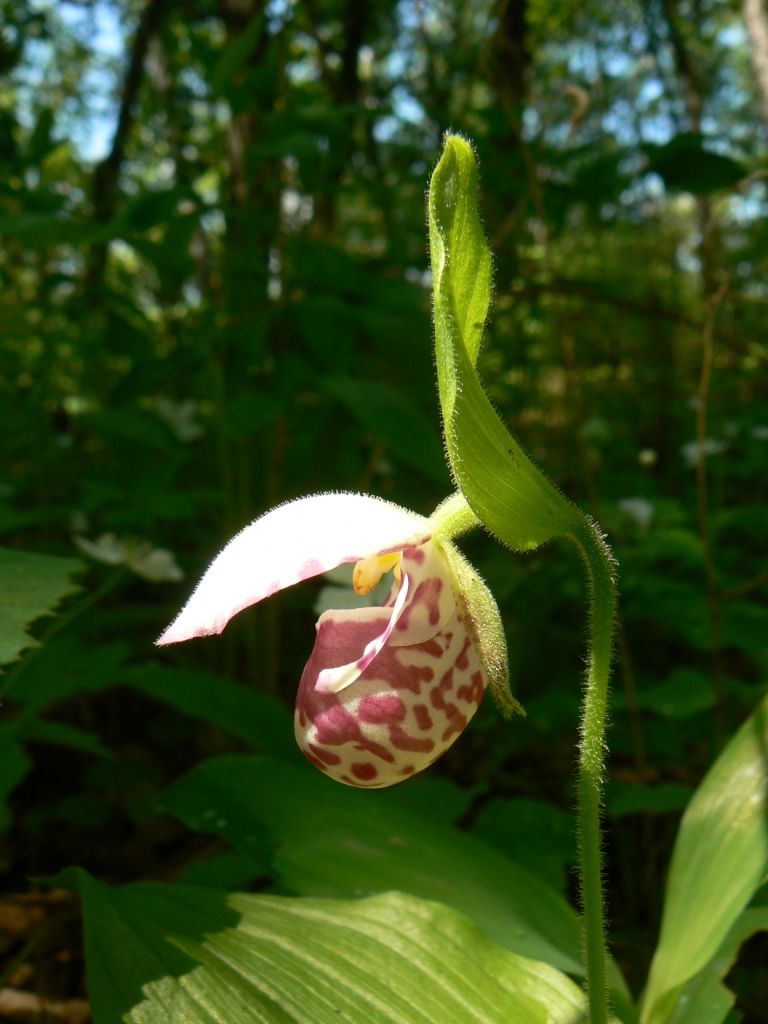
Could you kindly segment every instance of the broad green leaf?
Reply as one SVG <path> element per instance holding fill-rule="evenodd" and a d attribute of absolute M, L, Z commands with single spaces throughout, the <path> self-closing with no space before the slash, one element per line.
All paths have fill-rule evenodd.
<path fill-rule="evenodd" d="M 508 856 L 517 863 L 524 865 L 560 892 L 566 889 L 565 871 L 576 861 L 576 841 L 573 816 L 547 803 L 526 799 L 496 799 L 491 800 L 483 806 L 472 827 L 473 834 Z"/>
<path fill-rule="evenodd" d="M 448 482 L 444 456 L 438 433 L 433 424 L 419 408 L 403 393 L 385 384 L 338 375 L 324 379 L 323 388 L 345 404 L 362 425 L 376 439 L 382 442 L 401 460 L 444 486 Z"/>
<path fill-rule="evenodd" d="M 172 705 L 187 714 L 213 722 L 231 734 L 245 740 L 259 750 L 288 761 L 304 761 L 294 740 L 292 716 L 285 706 L 266 694 L 260 693 L 226 677 L 190 668 L 165 666 L 159 663 L 148 663 L 121 672 L 118 681 L 137 688 L 157 699 Z"/>
<path fill-rule="evenodd" d="M 691 787 L 673 783 L 662 783 L 654 786 L 644 785 L 632 785 L 611 781 L 608 785 L 606 795 L 606 813 L 609 818 L 616 819 L 645 812 L 665 813 L 684 810 L 690 801 L 693 791 Z"/>
<path fill-rule="evenodd" d="M 80 637 L 68 633 L 54 638 L 39 652 L 14 684 L 11 695 L 14 702 L 23 704 L 27 710 L 41 710 L 56 702 L 65 700 L 75 694 L 85 692 L 98 692 L 118 682 L 120 670 L 130 654 L 130 645 L 124 642 L 88 644 Z"/>
<path fill-rule="evenodd" d="M 685 719 L 711 708 L 714 702 L 714 689 L 711 677 L 697 670 L 688 668 L 677 668 L 665 681 L 655 686 L 639 690 L 636 699 L 639 707 L 653 711 L 664 717 L 676 719 Z"/>
<path fill-rule="evenodd" d="M 63 597 L 80 589 L 71 579 L 72 574 L 83 568 L 82 563 L 75 559 L 39 554 L 2 547 L 0 551 L 0 665 L 14 660 L 22 650 L 39 644 L 25 628 L 41 616 L 50 614 Z"/>
<path fill-rule="evenodd" d="M 189 827 L 218 834 L 247 854 L 266 830 L 277 844 L 273 867 L 283 887 L 303 895 L 338 897 L 357 896 L 397 888 L 425 898 L 439 900 L 469 915 L 493 940 L 518 953 L 547 961 L 562 970 L 581 973 L 579 918 L 565 901 L 532 873 L 501 856 L 477 839 L 434 821 L 400 804 L 396 794 L 365 792 L 332 784 L 312 770 L 274 763 L 266 758 L 226 756 L 208 760 L 160 795 L 161 808 L 179 816 Z"/>
<path fill-rule="evenodd" d="M 418 788 L 418 779 L 396 790 L 369 792 L 336 785 L 315 771 L 253 757 L 228 756 L 206 761 L 161 795 L 162 808 L 180 817 L 189 827 L 218 834 L 246 854 L 262 842 L 265 829 L 276 843 L 273 868 L 283 888 L 305 896 L 350 897 L 398 889 L 420 897 L 437 900 L 465 913 L 495 942 L 516 953 L 542 960 L 570 973 L 582 974 L 579 917 L 562 896 L 529 870 L 509 860 L 473 836 L 446 825 L 407 794 L 409 787 Z M 627 1024 L 633 1019 L 625 984 L 612 966 L 616 1002 Z"/>
<path fill-rule="evenodd" d="M 649 159 L 649 169 L 660 175 L 668 188 L 678 188 L 696 195 L 706 195 L 733 186 L 747 174 L 747 168 L 733 159 L 705 149 L 703 143 L 704 139 L 700 133 L 687 132 L 676 136 L 662 146 L 647 143 L 644 147 Z"/>
<path fill-rule="evenodd" d="M 531 462 L 496 413 L 482 387 L 475 369 L 489 301 L 492 262 L 480 221 L 477 203 L 477 167 L 471 146 L 459 136 L 447 136 L 444 151 L 431 180 L 429 199 L 430 252 L 432 265 L 436 363 L 447 450 L 454 479 L 478 518 L 499 538 L 515 550 L 531 549 L 559 534 L 570 532 L 579 514 Z"/>
<path fill-rule="evenodd" d="M 758 931 L 768 929 L 768 907 L 757 907 L 743 912 L 712 959 L 700 972 L 687 982 L 677 999 L 674 1016 L 674 1024 L 723 1024 L 735 1002 L 735 995 L 721 983 L 731 967 L 743 942 Z"/>
<path fill-rule="evenodd" d="M 112 1024 L 121 1017 L 135 1024 L 212 1024 L 335 1024 L 339 1021 L 372 1024 L 530 1024 L 578 1024 L 583 1018 L 583 993 L 571 980 L 547 965 L 514 955 L 494 945 L 465 917 L 448 908 L 395 892 L 361 900 L 348 901 L 218 893 L 184 886 L 131 885 L 114 891 L 80 870 L 58 881 L 77 885 L 83 897 L 88 978 L 95 1024 Z"/>
<path fill-rule="evenodd" d="M 315 297 L 308 297 L 295 306 L 294 313 L 302 333 L 311 352 L 319 361 L 322 367 L 332 372 L 346 370 L 349 365 L 357 332 L 359 328 L 357 313 L 352 304 L 333 294 L 326 294 Z"/>
<path fill-rule="evenodd" d="M 99 738 L 91 732 L 60 722 L 40 719 L 34 716 L 29 716 L 19 721 L 19 736 L 24 739 L 67 747 L 103 757 L 112 757 L 111 752 L 103 746 Z"/>
<path fill-rule="evenodd" d="M 364 1021 L 368 1024 L 502 1024 L 575 1024 L 583 1020 L 584 993 L 564 975 L 545 964 L 509 953 L 492 944 L 467 918 L 449 909 L 394 892 L 358 901 L 321 900 L 239 895 L 230 897 L 229 904 L 243 914 L 237 930 L 210 937 L 205 944 L 181 943 L 183 948 L 202 962 L 204 968 L 174 984 L 147 985 L 147 1000 L 127 1018 L 136 1024 L 179 1020 L 176 999 L 181 995 L 185 1021 L 207 1021 L 210 1006 L 216 1019 L 230 1021 L 294 1021 L 298 1024 L 335 1024 L 336 1020 Z"/>
<path fill-rule="evenodd" d="M 253 889 L 252 883 L 262 872 L 251 856 L 233 851 L 227 851 L 208 858 L 207 860 L 195 862 L 185 871 L 180 881 L 188 885 L 219 889 L 225 891 L 233 891 L 241 889 Z"/>
<path fill-rule="evenodd" d="M 664 1024 L 671 1020 L 684 984 L 705 967 L 713 957 L 768 872 L 768 696 L 721 753 L 697 791 L 682 820 L 673 855 L 668 881 L 659 944 L 652 965 L 641 1018 L 644 1024 Z"/>
<path fill-rule="evenodd" d="M 95 1024 L 116 1024 L 142 999 L 142 986 L 149 981 L 171 975 L 180 976 L 195 966 L 194 959 L 168 940 L 169 936 L 183 937 L 188 940 L 202 940 L 205 934 L 219 932 L 237 924 L 238 912 L 228 906 L 221 893 L 213 890 L 176 885 L 145 884 L 113 889 L 95 879 L 82 869 L 70 867 L 51 880 L 53 884 L 79 892 L 82 899 L 85 930 L 85 948 L 89 994 Z"/>

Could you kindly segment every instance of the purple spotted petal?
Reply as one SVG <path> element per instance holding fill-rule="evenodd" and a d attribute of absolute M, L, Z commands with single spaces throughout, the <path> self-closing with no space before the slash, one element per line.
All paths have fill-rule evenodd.
<path fill-rule="evenodd" d="M 400 566 L 403 577 L 408 576 L 411 586 L 409 598 L 394 628 L 389 643 L 397 647 L 425 642 L 437 633 L 456 611 L 456 605 L 448 562 L 441 548 L 433 540 L 420 546 L 404 550 L 401 556 Z"/>
<path fill-rule="evenodd" d="M 371 496 L 347 493 L 318 495 L 294 501 L 268 512 L 234 537 L 213 562 L 185 607 L 156 643 L 163 645 L 221 632 L 234 614 L 282 589 L 346 563 L 421 545 L 431 537 L 430 521 L 396 505 Z"/>
<path fill-rule="evenodd" d="M 316 683 L 323 669 L 350 662 L 385 630 L 392 616 L 390 607 L 325 612 L 318 621 L 315 647 L 303 674 L 296 701 L 295 730 L 298 744 L 309 760 L 331 777 L 349 785 L 376 788 L 392 785 L 430 765 L 454 742 L 478 708 L 486 686 L 486 676 L 457 611 L 440 631 L 425 642 L 400 647 L 388 643 L 354 683 L 337 693 L 319 693 Z"/>
<path fill-rule="evenodd" d="M 378 655 L 390 638 L 405 606 L 409 590 L 409 580 L 407 575 L 403 577 L 396 601 L 391 611 L 389 620 L 384 630 L 366 645 L 362 653 L 352 662 L 320 671 L 315 688 L 321 693 L 338 693 L 356 681 L 359 677 Z"/>
<path fill-rule="evenodd" d="M 441 548 L 432 540 L 416 548 L 409 548 L 402 552 L 399 565 L 402 582 L 399 587 L 395 584 L 391 604 L 391 616 L 384 631 L 365 646 L 350 663 L 328 668 L 320 672 L 316 686 L 320 693 L 337 693 L 353 683 L 373 661 L 387 643 L 397 646 L 405 646 L 424 642 L 432 638 L 455 612 L 456 606 L 447 560 Z"/>

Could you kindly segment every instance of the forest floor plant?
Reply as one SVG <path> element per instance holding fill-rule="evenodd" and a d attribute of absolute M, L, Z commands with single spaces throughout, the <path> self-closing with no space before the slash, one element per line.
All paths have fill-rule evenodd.
<path fill-rule="evenodd" d="M 381 605 L 323 613 L 297 706 L 297 736 L 303 751 L 323 772 L 349 785 L 335 788 L 285 746 L 288 723 L 268 698 L 221 685 L 207 695 L 214 721 L 229 701 L 242 734 L 263 754 L 211 757 L 159 795 L 160 807 L 192 829 L 227 841 L 245 878 L 269 877 L 277 884 L 273 894 L 226 894 L 203 870 L 173 884 L 137 883 L 114 890 L 79 868 L 60 873 L 55 882 L 81 893 L 90 996 L 95 1023 L 275 1024 L 403 1024 L 577 1024 L 587 1014 L 591 1024 L 723 1024 L 734 1000 L 721 981 L 746 937 L 768 926 L 768 909 L 757 893 L 768 877 L 768 698 L 763 700 L 719 756 L 683 816 L 670 869 L 659 942 L 639 1008 L 605 946 L 600 822 L 607 700 L 616 604 L 615 564 L 601 532 L 537 470 L 505 427 L 483 390 L 476 368 L 491 295 L 491 258 L 478 215 L 476 159 L 469 143 L 450 134 L 430 184 L 429 209 L 437 373 L 447 452 L 457 492 L 428 519 L 366 496 L 334 494 L 302 499 L 276 509 L 241 532 L 218 557 L 181 615 L 160 639 L 164 644 L 221 631 L 233 614 L 278 590 L 343 563 L 355 563 L 354 590 L 364 598 L 390 570 L 394 577 Z M 479 523 L 512 550 L 526 552 L 562 535 L 575 544 L 585 563 L 590 601 L 588 654 L 579 751 L 578 818 L 582 922 L 560 894 L 530 871 L 457 828 L 461 791 L 429 778 L 372 795 L 362 788 L 386 787 L 420 770 L 458 737 L 488 684 L 505 713 L 518 709 L 508 689 L 503 633 L 493 597 L 451 541 Z M 26 585 L 24 608 L 2 627 L 0 654 L 9 662 L 30 642 L 23 628 L 72 590 L 73 560 L 0 552 L 0 583 L 7 594 Z M 5 745 L 22 737 L 9 730 Z"/>

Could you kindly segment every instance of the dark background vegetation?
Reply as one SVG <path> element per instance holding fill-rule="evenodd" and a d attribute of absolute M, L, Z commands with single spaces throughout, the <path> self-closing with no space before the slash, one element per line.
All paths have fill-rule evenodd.
<path fill-rule="evenodd" d="M 15 668 L 0 728 L 16 730 L 0 765 L 8 807 L 0 848 L 2 983 L 69 1001 L 84 996 L 76 904 L 30 881 L 77 862 L 109 882 L 181 879 L 224 846 L 155 811 L 154 794 L 206 755 L 248 749 L 221 718 L 215 680 L 225 678 L 290 704 L 312 644 L 318 583 L 296 588 L 241 616 L 222 636 L 158 654 L 151 645 L 224 540 L 267 508 L 298 495 L 336 488 L 374 492 L 428 515 L 451 487 L 441 450 L 433 368 L 424 192 L 446 128 L 470 136 L 480 157 L 483 219 L 495 257 L 495 295 L 480 368 L 489 395 L 526 450 L 567 495 L 599 520 L 620 562 L 621 606 L 607 772 L 607 887 L 613 948 L 635 991 L 642 984 L 657 934 L 666 870 L 680 813 L 719 749 L 763 694 L 768 676 L 766 236 L 766 56 L 758 45 L 762 5 L 731 0 L 213 0 L 6 0 L 0 12 L 0 446 L 0 540 L 12 548 L 85 558 L 80 591 L 37 629 L 47 645 Z M 585 635 L 585 593 L 578 557 L 564 544 L 517 557 L 478 534 L 464 544 L 496 594 L 507 626 L 513 689 L 529 716 L 505 725 L 489 701 L 434 772 L 471 791 L 462 823 L 573 894 L 573 772 Z M 163 581 L 77 554 L 73 538 L 105 535 L 170 551 L 187 578 Z M 746 945 L 730 978 L 746 1021 L 768 1021 L 768 945 L 758 936 Z"/>

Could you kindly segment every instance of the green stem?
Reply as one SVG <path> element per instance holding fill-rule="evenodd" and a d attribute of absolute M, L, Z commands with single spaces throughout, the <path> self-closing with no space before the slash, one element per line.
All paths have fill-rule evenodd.
<path fill-rule="evenodd" d="M 597 526 L 580 517 L 570 538 L 577 546 L 586 567 L 590 600 L 590 638 L 588 668 L 582 713 L 578 797 L 578 822 L 581 886 L 590 1024 L 607 1024 L 606 949 L 602 876 L 601 813 L 608 683 L 612 654 L 616 608 L 616 590 L 613 558 Z"/>
<path fill-rule="evenodd" d="M 479 519 L 470 507 L 464 496 L 461 492 L 457 492 L 442 501 L 430 518 L 436 536 L 451 540 L 482 524 Z"/>
<path fill-rule="evenodd" d="M 124 575 L 126 570 L 122 566 L 103 581 L 101 585 L 70 608 L 67 612 L 55 619 L 36 641 L 37 645 L 28 651 L 27 655 L 21 660 L 7 673 L 0 687 L 0 700 L 5 698 L 12 686 L 37 655 L 56 634 L 85 611 L 99 601 L 117 585 Z"/>

